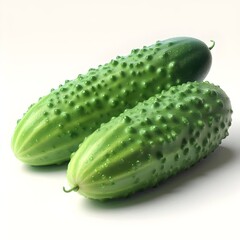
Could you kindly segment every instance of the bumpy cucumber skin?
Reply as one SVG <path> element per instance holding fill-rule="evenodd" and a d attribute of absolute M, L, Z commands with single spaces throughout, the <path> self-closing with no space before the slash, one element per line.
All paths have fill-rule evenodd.
<path fill-rule="evenodd" d="M 231 115 L 232 111 L 230 101 L 226 94 L 217 86 L 206 82 L 195 82 L 172 87 L 168 90 L 145 101 L 132 108 L 125 111 L 117 117 L 102 126 L 87 138 L 73 155 L 68 167 L 67 173 L 67 177 L 71 187 L 79 187 L 78 192 L 88 198 L 97 199 L 108 199 L 128 196 L 140 190 L 154 186 L 158 184 L 162 181 L 191 166 L 206 156 L 215 149 L 228 134 L 228 129 L 231 124 Z"/>
<path fill-rule="evenodd" d="M 12 139 L 12 148 L 17 158 L 30 165 L 42 165 L 59 164 L 69 159 L 72 152 L 75 151 L 84 138 L 93 132 L 104 122 L 108 122 L 113 116 L 117 116 L 127 108 L 132 108 L 139 102 L 147 99 L 157 93 L 174 85 L 180 84 L 190 81 L 195 81 L 204 79 L 210 68 L 211 64 L 211 54 L 207 46 L 199 40 L 191 38 L 183 37 L 166 40 L 162 42 L 159 41 L 153 45 L 139 49 L 134 49 L 128 57 L 118 57 L 107 64 L 100 66 L 96 69 L 90 69 L 88 73 L 84 75 L 79 75 L 78 78 L 72 81 L 67 81 L 64 85 L 60 85 L 58 89 L 52 91 L 49 95 L 44 97 L 37 103 L 30 107 L 28 111 L 18 123 Z"/>

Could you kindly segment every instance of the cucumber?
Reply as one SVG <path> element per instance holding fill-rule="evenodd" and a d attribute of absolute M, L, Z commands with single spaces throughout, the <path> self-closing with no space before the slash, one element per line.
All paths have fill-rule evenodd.
<path fill-rule="evenodd" d="M 78 145 L 90 134 L 96 130 L 102 122 L 108 122 L 113 116 L 117 116 L 127 108 L 132 108 L 139 102 L 147 99 L 157 93 L 172 86 L 191 81 L 203 80 L 211 67 L 211 56 L 210 49 L 201 41 L 197 39 L 184 37 L 165 40 L 161 42 L 159 41 L 152 45 L 141 49 L 134 49 L 128 57 L 118 57 L 106 64 L 95 69 L 90 69 L 87 74 L 78 76 L 75 80 L 69 81 L 54 90 L 31 106 L 27 112 L 17 124 L 12 140 L 12 148 L 17 158 L 27 164 L 37 166 L 41 165 L 60 164 L 69 159 L 72 152 L 77 150 Z"/>
<path fill-rule="evenodd" d="M 104 124 L 84 141 L 73 155 L 68 166 L 67 177 L 71 189 L 66 191 L 76 191 L 88 198 L 103 200 L 128 196 L 138 191 L 155 186 L 164 180 L 190 167 L 206 156 L 214 150 L 228 134 L 228 129 L 231 124 L 231 114 L 232 112 L 230 100 L 221 88 L 207 82 L 195 82 L 172 87 L 167 91 L 162 92 L 162 94 L 154 96 L 131 109 L 126 110 L 116 118 L 112 118 L 109 122 Z"/>

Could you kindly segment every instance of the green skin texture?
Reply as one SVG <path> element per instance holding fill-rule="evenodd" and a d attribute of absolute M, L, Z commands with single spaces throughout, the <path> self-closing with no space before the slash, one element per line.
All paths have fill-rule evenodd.
<path fill-rule="evenodd" d="M 69 81 L 41 99 L 37 103 L 32 105 L 17 124 L 12 140 L 12 148 L 17 158 L 27 164 L 38 166 L 43 165 L 60 164 L 70 158 L 71 153 L 77 150 L 78 146 L 86 137 L 97 129 L 102 123 L 107 122 L 114 116 L 117 116 L 127 108 L 133 108 L 138 102 L 143 101 L 165 89 L 169 89 L 171 86 L 181 84 L 190 81 L 199 81 L 204 79 L 210 69 L 211 63 L 211 53 L 207 46 L 201 41 L 197 39 L 185 37 L 179 38 L 172 38 L 141 49 L 134 49 L 128 57 L 118 57 L 110 62 L 95 69 L 90 69 L 86 75 L 79 75 L 77 79 Z"/>
<path fill-rule="evenodd" d="M 67 174 L 67 178 L 72 189 L 89 198 L 101 200 L 124 197 L 128 196 L 140 190 L 155 186 L 164 180 L 190 167 L 216 149 L 221 142 L 228 134 L 228 129 L 231 124 L 231 115 L 232 111 L 230 101 L 226 94 L 219 87 L 207 82 L 195 82 L 172 87 L 168 90 L 149 99 L 140 103 L 132 109 L 128 109 L 118 116 L 102 126 L 87 138 L 73 155 L 68 167 Z"/>

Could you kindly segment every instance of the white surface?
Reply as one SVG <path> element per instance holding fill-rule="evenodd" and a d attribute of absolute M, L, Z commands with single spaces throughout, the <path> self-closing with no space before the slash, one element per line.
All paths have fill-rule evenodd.
<path fill-rule="evenodd" d="M 240 5 L 237 0 L 219 1 L 204 0 L 200 1 L 129 1 L 123 0 L 119 1 L 43 0 L 0 0 L 0 102 L 1 106 L 0 169 L 1 186 L 0 239 L 7 240 L 22 239 L 26 240 L 71 239 L 218 239 L 240 239 L 239 225 L 240 219 L 240 155 L 239 132 L 240 128 L 239 93 L 240 20 L 239 13 Z M 232 125 L 229 136 L 213 154 L 194 168 L 169 181 L 158 188 L 124 201 L 117 201 L 110 203 L 97 203 L 86 199 L 79 195 L 63 193 L 62 186 L 65 182 L 66 166 L 36 169 L 25 166 L 14 157 L 10 147 L 10 140 L 17 120 L 32 102 L 36 101 L 41 96 L 47 94 L 52 87 L 56 87 L 66 79 L 72 79 L 89 68 L 106 62 L 117 55 L 125 55 L 133 48 L 154 43 L 156 40 L 183 35 L 199 38 L 209 44 L 210 39 L 216 40 L 216 47 L 212 50 L 213 62 L 211 72 L 206 79 L 221 86 L 231 98 L 234 112 Z"/>

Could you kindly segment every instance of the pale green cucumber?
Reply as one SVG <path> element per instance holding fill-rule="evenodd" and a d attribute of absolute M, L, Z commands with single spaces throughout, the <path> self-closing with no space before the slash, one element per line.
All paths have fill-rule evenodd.
<path fill-rule="evenodd" d="M 108 199 L 128 196 L 140 190 L 155 186 L 164 180 L 190 167 L 216 149 L 221 142 L 228 134 L 228 129 L 231 124 L 231 115 L 232 111 L 230 101 L 224 91 L 219 87 L 207 82 L 195 82 L 171 87 L 169 90 L 150 98 L 131 109 L 126 110 L 116 118 L 112 118 L 108 123 L 104 124 L 84 141 L 73 155 L 69 164 L 67 172 L 67 176 L 71 190 L 77 191 L 81 194 L 89 198 L 96 199 Z"/>

